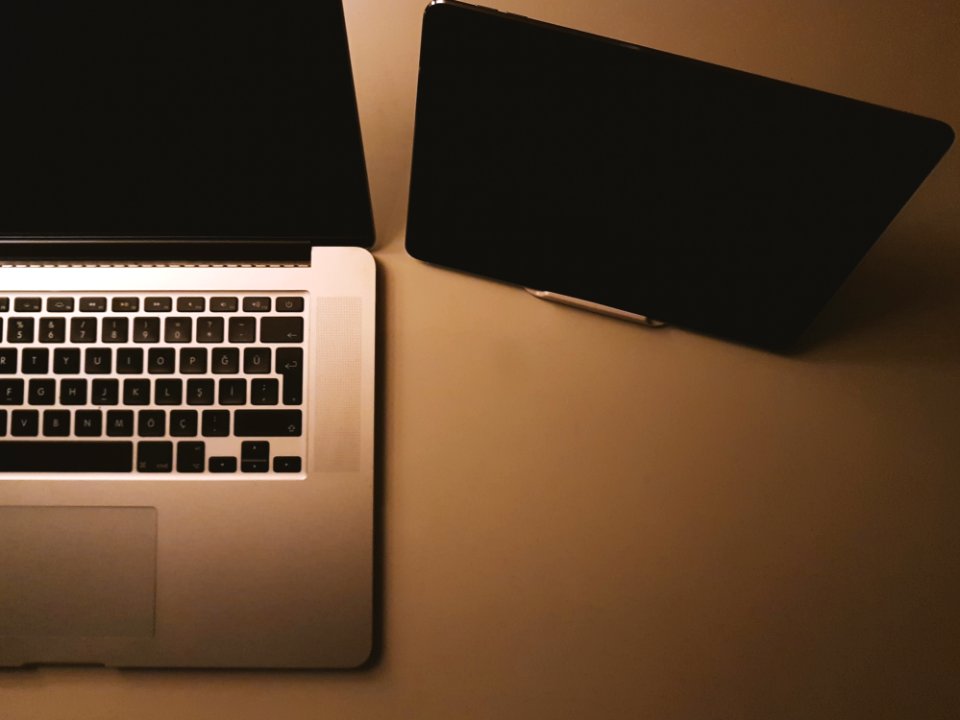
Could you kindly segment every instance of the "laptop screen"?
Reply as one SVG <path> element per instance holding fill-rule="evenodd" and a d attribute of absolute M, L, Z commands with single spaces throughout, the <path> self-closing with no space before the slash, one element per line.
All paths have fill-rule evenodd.
<path fill-rule="evenodd" d="M 431 5 L 424 19 L 407 246 L 412 255 L 437 264 L 624 309 L 695 330 L 769 347 L 787 345 L 806 327 L 936 163 L 952 139 L 951 129 L 939 122 L 701 62 L 455 3 Z"/>
<path fill-rule="evenodd" d="M 326 244 L 372 244 L 372 221 L 341 0 L 266 3 L 137 1 L 133 2 L 4 0 L 0 10 L 0 236 L 302 238 Z"/>

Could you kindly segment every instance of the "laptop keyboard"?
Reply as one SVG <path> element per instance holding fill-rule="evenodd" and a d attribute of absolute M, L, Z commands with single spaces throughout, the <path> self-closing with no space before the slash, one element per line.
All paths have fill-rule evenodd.
<path fill-rule="evenodd" d="M 119 472 L 137 473 L 289 476 L 303 471 L 306 446 L 303 414 L 306 301 L 303 293 L 196 293 L 143 294 L 111 293 L 74 295 L 58 293 L 0 294 L 0 472 L 68 473 Z"/>

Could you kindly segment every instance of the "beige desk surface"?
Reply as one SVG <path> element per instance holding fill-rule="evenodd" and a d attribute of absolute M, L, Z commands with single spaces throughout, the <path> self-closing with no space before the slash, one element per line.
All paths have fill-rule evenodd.
<path fill-rule="evenodd" d="M 120 672 L 111 670 L 55 669 L 0 674 L 0 719 L 55 718 L 690 718 L 956 718 L 960 713 L 960 152 L 956 146 L 819 320 L 806 353 L 788 359 L 674 330 L 653 331 L 540 302 L 516 289 L 427 267 L 406 256 L 403 245 L 422 0 L 345 0 L 376 215 L 382 303 L 383 650 L 380 665 L 363 673 Z M 730 0 L 495 0 L 499 8 L 944 119 L 960 130 L 960 7 L 955 0 Z"/>

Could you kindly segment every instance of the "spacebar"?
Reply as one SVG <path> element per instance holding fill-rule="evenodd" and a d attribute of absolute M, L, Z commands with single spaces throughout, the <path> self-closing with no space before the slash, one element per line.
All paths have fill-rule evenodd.
<path fill-rule="evenodd" d="M 133 442 L 0 441 L 0 472 L 130 472 L 133 468 Z"/>

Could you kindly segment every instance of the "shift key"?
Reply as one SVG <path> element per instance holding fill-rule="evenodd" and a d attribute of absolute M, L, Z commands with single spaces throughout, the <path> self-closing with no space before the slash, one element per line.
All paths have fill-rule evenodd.
<path fill-rule="evenodd" d="M 298 410 L 235 410 L 234 415 L 234 435 L 238 437 L 271 437 L 300 436 L 302 432 L 302 412 Z"/>

